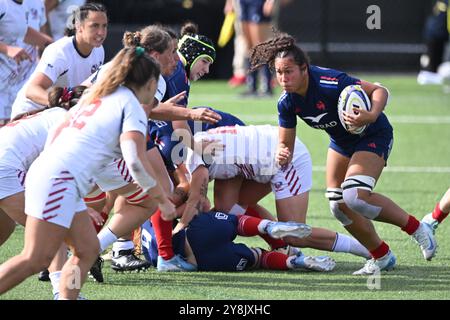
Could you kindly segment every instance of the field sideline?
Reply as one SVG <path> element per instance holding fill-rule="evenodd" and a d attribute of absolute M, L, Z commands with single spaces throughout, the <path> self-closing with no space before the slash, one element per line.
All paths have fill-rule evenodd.
<path fill-rule="evenodd" d="M 438 228 L 437 237 L 439 245 L 437 256 L 430 263 L 424 260 L 418 247 L 407 235 L 391 225 L 376 223 L 377 230 L 397 256 L 397 268 L 392 272 L 381 274 L 380 290 L 368 290 L 366 277 L 352 277 L 351 273 L 364 265 L 363 259 L 344 254 L 328 254 L 337 260 L 336 268 L 332 273 L 284 272 L 255 271 L 238 273 L 158 273 L 154 268 L 144 273 L 116 274 L 109 268 L 109 262 L 104 265 L 105 284 L 98 284 L 89 279 L 81 292 L 91 300 L 118 299 L 154 300 L 161 299 L 273 299 L 277 300 L 304 299 L 440 299 L 450 299 L 450 218 Z M 391 90 L 391 100 L 385 111 L 394 126 L 394 146 L 386 170 L 382 175 L 375 190 L 388 196 L 407 211 L 420 218 L 430 211 L 450 185 L 450 95 L 445 95 L 440 86 L 418 86 L 414 75 L 376 76 L 356 75 L 370 81 L 379 81 Z M 242 89 L 230 90 L 224 81 L 201 81 L 193 84 L 191 91 L 190 106 L 211 106 L 237 115 L 248 124 L 277 124 L 276 98 L 255 100 L 242 98 L 236 94 Z M 318 227 L 324 227 L 341 232 L 346 230 L 329 214 L 328 201 L 324 198 L 325 184 L 324 168 L 328 143 L 327 134 L 307 127 L 300 121 L 296 132 L 311 152 L 314 168 L 308 218 L 308 223 Z M 0 299 L 52 299 L 50 284 L 37 281 L 37 277 L 33 276 L 14 289 L 0 297 Z M 0 263 L 22 250 L 23 228 L 20 227 L 0 250 Z M 248 239 L 239 237 L 238 241 L 251 245 L 265 247 L 265 243 L 258 238 Z M 275 213 L 273 197 L 269 196 L 260 203 Z M 305 248 L 305 254 L 320 255 L 325 253 Z M 212 197 L 211 187 L 208 196 Z"/>

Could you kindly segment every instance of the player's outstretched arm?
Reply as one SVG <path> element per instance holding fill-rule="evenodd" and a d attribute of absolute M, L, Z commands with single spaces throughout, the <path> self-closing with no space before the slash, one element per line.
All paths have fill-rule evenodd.
<path fill-rule="evenodd" d="M 175 206 L 170 201 L 164 191 L 156 181 L 154 171 L 150 163 L 147 158 L 146 151 L 145 138 L 142 133 L 136 131 L 124 132 L 120 137 L 120 145 L 123 157 L 135 182 L 157 202 L 162 214 L 163 219 L 168 220 L 173 220 L 176 216 Z"/>

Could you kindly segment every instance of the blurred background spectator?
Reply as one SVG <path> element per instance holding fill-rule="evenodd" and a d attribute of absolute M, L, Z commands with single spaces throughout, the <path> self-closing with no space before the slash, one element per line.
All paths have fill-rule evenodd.
<path fill-rule="evenodd" d="M 279 29 L 295 36 L 302 48 L 308 52 L 314 64 L 324 65 L 349 71 L 412 72 L 420 72 L 420 56 L 428 50 L 423 37 L 426 19 L 431 14 L 433 5 L 437 0 L 422 0 L 418 1 L 402 0 L 377 0 L 375 4 L 380 8 L 381 29 L 367 29 L 366 22 L 370 16 L 367 12 L 367 8 L 374 4 L 373 0 L 293 0 L 280 7 L 276 16 Z M 108 8 L 110 22 L 109 33 L 104 45 L 108 60 L 121 46 L 121 36 L 125 30 L 135 30 L 148 24 L 159 23 L 172 26 L 177 30 L 187 19 L 196 22 L 204 34 L 216 42 L 219 35 L 224 16 L 225 0 L 102 0 Z M 217 49 L 217 58 L 207 78 L 220 79 L 230 79 L 233 75 L 233 60 L 234 44 L 231 40 L 225 47 Z"/>

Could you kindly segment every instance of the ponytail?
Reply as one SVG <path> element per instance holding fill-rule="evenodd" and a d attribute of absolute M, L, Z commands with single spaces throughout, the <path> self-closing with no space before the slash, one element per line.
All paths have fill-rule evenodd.
<path fill-rule="evenodd" d="M 168 32 L 161 27 L 156 25 L 152 25 L 147 27 L 146 27 L 139 31 L 135 32 L 125 32 L 122 42 L 124 47 L 133 47 L 140 46 L 144 48 L 148 53 L 155 51 L 162 53 L 170 47 L 171 41 L 171 37 Z"/>
<path fill-rule="evenodd" d="M 90 104 L 94 101 L 115 92 L 120 85 L 134 85 L 139 87 L 144 85 L 151 79 L 158 79 L 160 73 L 159 64 L 150 56 L 145 52 L 146 50 L 141 46 L 130 46 L 124 48 L 118 52 L 116 56 L 111 60 L 110 65 L 102 76 L 100 80 L 94 84 L 84 96 L 81 102 L 83 104 Z"/>

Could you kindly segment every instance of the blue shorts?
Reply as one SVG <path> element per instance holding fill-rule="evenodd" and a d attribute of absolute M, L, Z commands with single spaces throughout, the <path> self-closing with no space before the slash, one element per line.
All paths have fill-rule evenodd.
<path fill-rule="evenodd" d="M 257 24 L 271 21 L 271 17 L 268 17 L 263 14 L 263 7 L 265 0 L 240 0 L 240 7 L 241 5 L 240 11 L 241 9 L 240 21 L 256 23 Z"/>
<path fill-rule="evenodd" d="M 338 144 L 332 138 L 330 141 L 329 147 L 345 157 L 351 158 L 354 153 L 360 151 L 365 151 L 372 152 L 383 158 L 386 162 L 388 158 L 392 149 L 393 143 L 393 131 L 389 128 L 384 129 L 376 131 L 376 132 L 363 136 L 353 144 L 349 145 Z"/>
<path fill-rule="evenodd" d="M 141 239 L 142 251 L 144 256 L 147 261 L 151 262 L 153 266 L 157 267 L 157 259 L 158 255 L 157 242 L 154 230 L 151 223 L 148 219 L 142 226 Z M 183 230 L 173 236 L 172 241 L 173 249 L 174 253 L 179 255 L 184 256 L 185 238 L 185 231 Z"/>
<path fill-rule="evenodd" d="M 237 217 L 219 212 L 211 212 L 207 213 L 201 213 L 194 218 L 189 225 L 186 232 L 187 238 L 197 261 L 199 271 L 242 271 L 252 267 L 255 263 L 255 258 L 251 249 L 243 244 L 232 243 L 237 234 Z"/>

